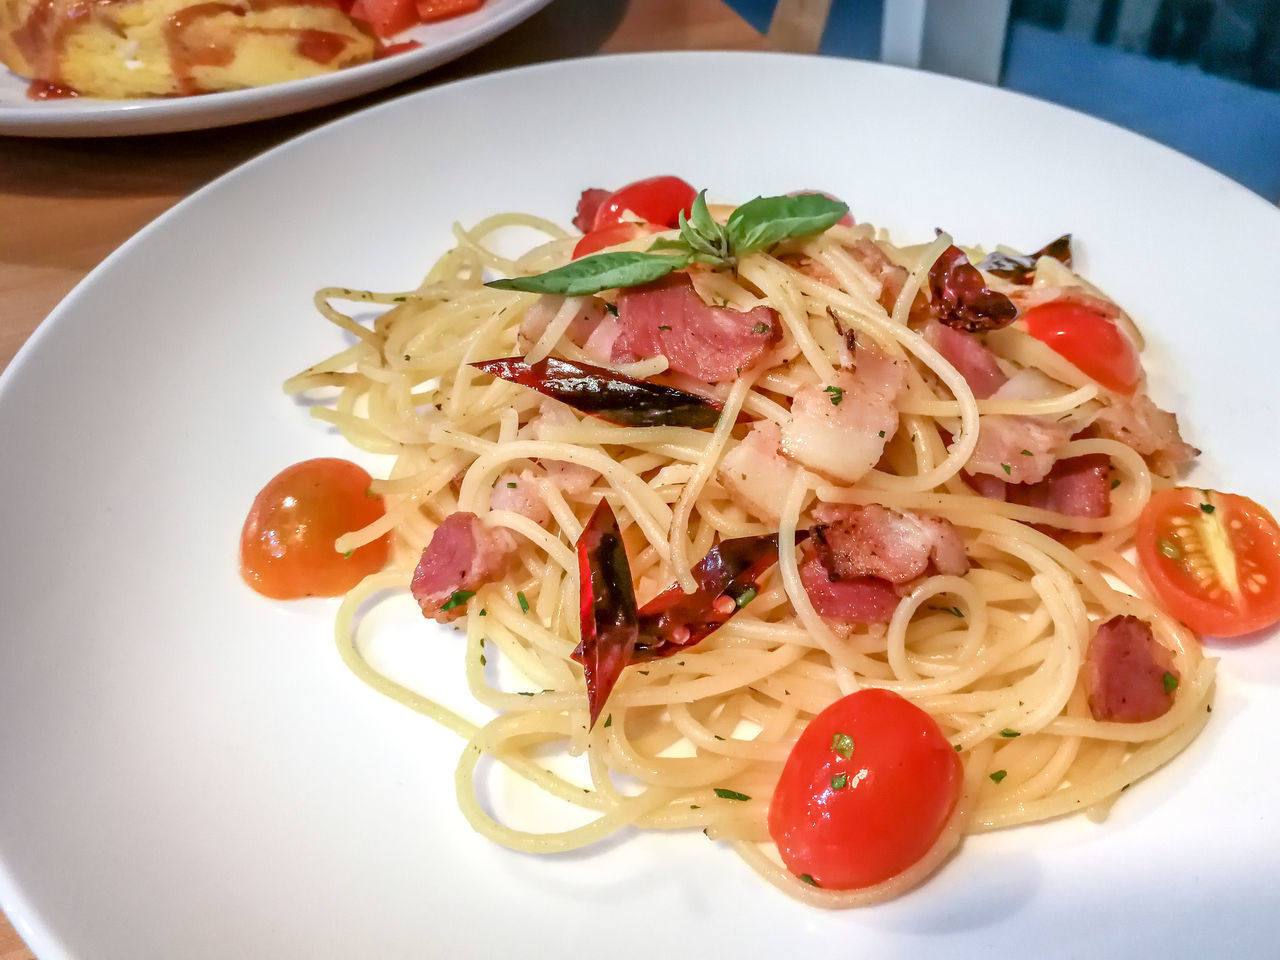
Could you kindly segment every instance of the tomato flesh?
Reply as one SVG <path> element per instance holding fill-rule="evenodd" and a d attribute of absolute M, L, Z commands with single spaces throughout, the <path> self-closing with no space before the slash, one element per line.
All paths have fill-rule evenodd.
<path fill-rule="evenodd" d="M 1269 511 L 1247 497 L 1182 487 L 1163 490 L 1152 497 L 1139 519 L 1134 539 L 1144 574 L 1169 612 L 1197 633 L 1230 638 L 1280 623 L 1280 529 Z"/>
<path fill-rule="evenodd" d="M 1020 316 L 1031 335 L 1045 343 L 1089 377 L 1107 389 L 1128 395 L 1134 392 L 1142 374 L 1138 353 L 1132 342 L 1105 310 L 1087 301 L 1075 299 L 1058 299 L 1034 306 Z"/>
<path fill-rule="evenodd" d="M 678 217 L 681 210 L 688 216 L 698 193 L 690 184 L 675 176 L 657 176 L 634 182 L 614 191 L 597 208 L 592 226 L 593 231 L 624 222 L 637 220 L 670 228 L 678 226 Z"/>
<path fill-rule="evenodd" d="M 573 251 L 572 258 L 576 259 L 596 253 L 603 249 L 627 242 L 643 235 L 661 231 L 663 228 L 650 225 L 631 222 L 623 222 L 591 231 L 583 236 L 577 243 Z"/>
<path fill-rule="evenodd" d="M 806 727 L 789 755 L 771 801 L 768 818 L 769 831 L 789 871 L 827 889 L 855 889 L 875 885 L 903 872 L 923 857 L 942 834 L 959 797 L 963 778 L 962 763 L 932 717 L 890 690 L 868 689 L 852 693 L 826 708 Z"/>
<path fill-rule="evenodd" d="M 340 596 L 386 564 L 390 543 L 388 534 L 345 555 L 335 550 L 334 543 L 340 535 L 362 528 L 385 514 L 382 498 L 367 494 L 372 479 L 364 469 L 343 459 L 323 458 L 301 462 L 285 469 L 268 483 L 255 498 L 242 529 L 240 548 L 241 577 L 258 593 L 274 599 L 295 599 L 308 596 Z"/>

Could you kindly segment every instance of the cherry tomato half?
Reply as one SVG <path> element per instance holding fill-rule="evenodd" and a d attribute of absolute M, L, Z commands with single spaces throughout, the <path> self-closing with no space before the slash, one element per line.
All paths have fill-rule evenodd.
<path fill-rule="evenodd" d="M 624 222 L 593 230 L 582 237 L 577 243 L 573 251 L 572 258 L 576 259 L 596 253 L 605 248 L 630 241 L 642 235 L 660 231 L 665 228 L 631 222 Z"/>
<path fill-rule="evenodd" d="M 855 889 L 874 885 L 901 873 L 924 856 L 939 837 L 959 798 L 963 777 L 962 763 L 932 717 L 913 704 L 891 691 L 867 689 L 848 695 L 822 711 L 806 728 L 791 751 L 772 798 L 768 816 L 769 831 L 789 871 L 828 889 Z"/>
<path fill-rule="evenodd" d="M 389 552 L 390 536 L 384 536 L 345 555 L 334 550 L 337 537 L 367 525 L 386 513 L 382 499 L 368 494 L 371 477 L 357 465 L 341 459 L 323 458 L 296 463 L 273 478 L 255 498 L 242 530 L 240 548 L 241 575 L 255 591 L 274 599 L 294 599 L 309 596 L 338 596 L 352 589 L 363 577 L 384 567 Z"/>
<path fill-rule="evenodd" d="M 636 219 L 669 228 L 678 226 L 678 215 L 682 210 L 688 216 L 698 193 L 690 184 L 675 176 L 657 176 L 629 184 L 615 191 L 601 203 L 596 212 L 592 227 L 593 231 L 622 222 Z"/>
<path fill-rule="evenodd" d="M 1029 333 L 1049 346 L 1089 377 L 1107 389 L 1124 394 L 1132 394 L 1142 375 L 1137 351 L 1132 342 L 1105 310 L 1090 302 L 1076 299 L 1058 299 L 1035 306 L 1020 315 Z"/>
<path fill-rule="evenodd" d="M 1242 496 L 1182 487 L 1163 490 L 1151 497 L 1139 520 L 1134 540 L 1144 574 L 1170 613 L 1196 632 L 1221 637 L 1239 636 L 1280 622 L 1280 527 L 1267 509 Z"/>

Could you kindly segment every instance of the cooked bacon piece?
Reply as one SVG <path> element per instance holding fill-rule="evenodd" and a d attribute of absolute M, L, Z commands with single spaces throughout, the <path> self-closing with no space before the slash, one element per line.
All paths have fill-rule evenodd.
<path fill-rule="evenodd" d="M 609 358 L 608 341 L 605 345 L 603 355 L 593 353 L 587 344 L 597 337 L 599 329 L 608 318 L 603 301 L 593 297 L 575 298 L 579 306 L 564 335 L 573 342 L 583 346 L 592 356 L 607 362 Z M 552 321 L 564 306 L 567 298 L 553 295 L 543 295 L 525 311 L 517 336 L 517 344 L 522 354 L 527 353 L 540 339 Z"/>
<path fill-rule="evenodd" d="M 846 248 L 853 257 L 880 285 L 880 291 L 877 299 L 886 312 L 892 313 L 898 297 L 906 283 L 909 273 L 905 268 L 892 262 L 875 242 L 868 238 L 860 238 Z"/>
<path fill-rule="evenodd" d="M 1102 624 L 1095 633 L 1087 649 L 1084 678 L 1090 711 L 1095 719 L 1101 721 L 1140 722 L 1156 719 L 1171 709 L 1179 676 L 1174 666 L 1171 652 L 1156 641 L 1148 624 L 1134 616 L 1117 616 Z"/>
<path fill-rule="evenodd" d="M 922 332 L 926 339 L 964 378 L 976 398 L 987 399 L 1009 380 L 997 362 L 995 354 L 980 342 L 976 336 L 937 322 L 929 322 Z"/>
<path fill-rule="evenodd" d="M 887 581 L 873 577 L 865 577 L 847 581 L 834 580 L 816 554 L 808 553 L 799 570 L 802 584 L 817 613 L 825 619 L 844 624 L 856 624 L 887 623 L 892 617 L 900 598 L 893 585 Z"/>
<path fill-rule="evenodd" d="M 1180 467 L 1197 457 L 1200 451 L 1182 440 L 1175 415 L 1159 408 L 1144 393 L 1129 397 L 1115 395 L 1098 415 L 1094 425 L 1099 435 L 1125 443 L 1147 459 L 1153 470 L 1162 476 L 1173 477 Z"/>
<path fill-rule="evenodd" d="M 965 477 L 979 495 L 987 498 L 1044 509 L 1068 516 L 1089 517 L 1105 517 L 1110 511 L 1109 459 L 1100 453 L 1058 460 L 1047 476 L 1037 483 L 1023 484 L 1005 483 L 991 476 L 979 475 Z"/>
<path fill-rule="evenodd" d="M 585 234 L 592 230 L 596 213 L 607 198 L 611 195 L 612 191 L 599 188 L 587 188 L 581 194 L 577 206 L 576 215 L 572 221 L 573 226 Z"/>
<path fill-rule="evenodd" d="M 970 474 L 986 474 L 1011 483 L 1034 483 L 1046 478 L 1063 448 L 1081 427 L 1080 419 L 1075 416 L 1061 420 L 1044 416 L 994 415 L 981 416 L 978 443 L 965 468 Z M 994 399 L 1027 400 L 1043 399 L 1063 393 L 1063 387 L 1034 370 L 1022 370 L 991 395 Z"/>
<path fill-rule="evenodd" d="M 888 357 L 870 345 L 858 345 L 855 372 L 838 371 L 833 383 L 808 386 L 796 391 L 791 410 L 792 418 L 782 429 L 781 450 L 785 456 L 827 476 L 850 483 L 859 480 L 880 460 L 887 442 L 898 429 L 898 413 L 894 403 L 905 382 L 905 364 L 902 360 Z"/>
<path fill-rule="evenodd" d="M 495 483 L 490 499 L 490 509 L 510 511 L 527 517 L 539 525 L 544 525 L 550 518 L 550 512 L 537 486 L 537 480 L 529 469 L 517 474 L 510 472 L 500 475 Z"/>
<path fill-rule="evenodd" d="M 890 510 L 878 505 L 818 504 L 813 512 L 817 522 L 810 531 L 817 554 L 832 578 L 842 581 L 871 576 L 902 585 L 923 575 L 931 564 L 939 573 L 961 575 L 968 567 L 963 539 L 951 523 L 940 518 Z"/>
<path fill-rule="evenodd" d="M 661 355 L 667 358 L 671 369 L 707 383 L 730 381 L 762 357 L 781 338 L 781 321 L 775 310 L 763 306 L 744 312 L 722 307 L 709 306 L 697 295 L 687 274 L 676 274 L 655 283 L 625 291 L 618 297 L 617 308 L 621 331 L 612 345 L 611 358 L 616 363 Z"/>
<path fill-rule="evenodd" d="M 798 468 L 779 453 L 781 429 L 775 422 L 765 420 L 753 423 L 742 441 L 731 447 L 721 460 L 718 473 L 720 482 L 733 500 L 767 523 L 776 524 L 780 517 L 780 512 Z"/>
<path fill-rule="evenodd" d="M 460 511 L 449 515 L 436 529 L 428 546 L 424 549 L 411 582 L 411 592 L 425 616 L 446 624 L 465 612 L 465 603 L 460 603 L 447 610 L 440 609 L 459 591 L 473 591 L 502 575 L 509 555 L 516 544 L 505 530 L 491 530 L 484 527 L 474 513 Z"/>

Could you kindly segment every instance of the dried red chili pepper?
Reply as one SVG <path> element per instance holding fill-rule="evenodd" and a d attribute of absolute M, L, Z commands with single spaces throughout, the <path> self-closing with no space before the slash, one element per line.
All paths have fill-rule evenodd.
<path fill-rule="evenodd" d="M 628 559 L 614 513 L 606 500 L 601 500 L 576 543 L 579 566 L 581 641 L 571 656 L 583 665 L 588 695 L 590 722 L 592 727 L 623 669 L 631 660 L 638 638 L 638 612 Z"/>
<path fill-rule="evenodd" d="M 530 365 L 519 356 L 472 363 L 476 368 L 513 383 L 517 383 L 564 402 L 586 414 L 623 426 L 682 426 L 700 428 L 715 426 L 722 407 L 716 401 L 672 387 L 632 378 L 598 366 L 549 357 Z"/>
<path fill-rule="evenodd" d="M 942 252 L 929 271 L 930 311 L 941 322 L 951 327 L 971 332 L 997 329 L 1007 326 L 1017 317 L 1018 310 L 1009 297 L 988 287 L 980 271 L 970 263 L 963 251 L 953 245 Z"/>
<path fill-rule="evenodd" d="M 982 270 L 1021 285 L 1028 285 L 1032 283 L 1038 258 L 1047 256 L 1057 260 L 1066 266 L 1071 268 L 1073 255 L 1071 241 L 1071 234 L 1064 234 L 1032 254 L 1023 256 L 996 252 L 987 255 L 977 267 Z"/>

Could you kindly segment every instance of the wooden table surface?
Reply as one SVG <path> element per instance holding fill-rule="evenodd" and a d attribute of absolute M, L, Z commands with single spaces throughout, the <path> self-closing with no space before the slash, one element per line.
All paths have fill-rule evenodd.
<path fill-rule="evenodd" d="M 227 128 L 212 135 L 202 132 L 124 138 L 54 139 L 0 137 L 0 370 L 49 312 L 94 267 L 135 232 L 190 193 L 257 154 L 314 127 L 386 99 L 470 75 L 539 61 L 606 53 L 675 49 L 766 49 L 770 43 L 719 0 L 555 0 L 547 8 L 480 50 L 415 80 L 352 101 L 291 116 Z M 33 955 L 0 914 L 0 960 L 33 960 Z"/>

